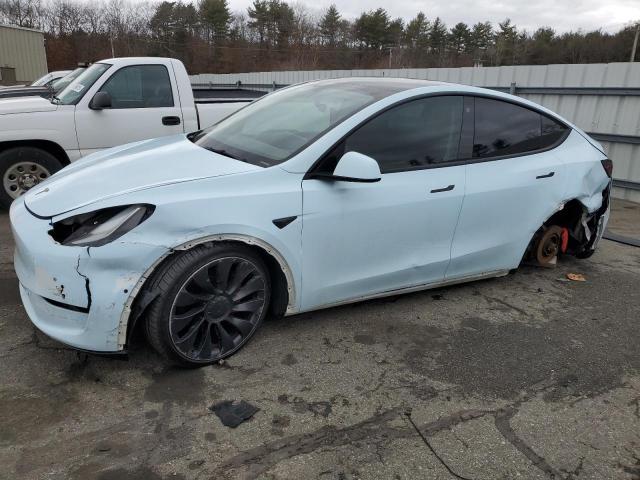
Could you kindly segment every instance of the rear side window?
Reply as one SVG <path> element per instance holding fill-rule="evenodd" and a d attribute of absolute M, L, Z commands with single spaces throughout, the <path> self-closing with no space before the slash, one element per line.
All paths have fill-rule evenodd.
<path fill-rule="evenodd" d="M 138 65 L 121 68 L 101 87 L 100 91 L 105 91 L 110 94 L 112 102 L 112 109 L 170 107 L 174 105 L 170 79 L 166 67 L 162 65 Z"/>
<path fill-rule="evenodd" d="M 503 101 L 484 98 L 475 98 L 475 130 L 473 146 L 473 158 L 479 158 L 523 154 L 550 147 L 563 137 L 568 128 L 548 117 L 523 107 Z"/>
<path fill-rule="evenodd" d="M 392 108 L 373 118 L 345 139 L 339 154 L 354 151 L 370 156 L 378 162 L 382 173 L 391 173 L 424 168 L 433 165 L 457 160 L 461 133 L 463 113 L 463 96 L 442 96 L 419 99 Z"/>

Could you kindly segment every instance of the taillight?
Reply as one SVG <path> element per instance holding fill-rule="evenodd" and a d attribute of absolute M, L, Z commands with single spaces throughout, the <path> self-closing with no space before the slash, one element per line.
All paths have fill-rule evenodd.
<path fill-rule="evenodd" d="M 613 163 L 611 159 L 606 159 L 601 161 L 603 167 L 606 173 L 609 178 L 612 178 L 613 167 Z"/>

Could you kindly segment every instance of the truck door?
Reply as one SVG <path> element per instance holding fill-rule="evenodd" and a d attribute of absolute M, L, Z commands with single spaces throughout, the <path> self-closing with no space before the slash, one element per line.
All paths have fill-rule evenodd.
<path fill-rule="evenodd" d="M 169 135 L 183 132 L 183 121 L 178 95 L 170 76 L 174 74 L 164 65 L 156 64 L 124 66 L 111 75 L 97 91 L 109 93 L 112 106 L 99 109 L 91 108 L 91 103 L 81 103 L 76 107 L 75 118 L 78 141 L 82 156 L 98 150 L 141 140 Z"/>

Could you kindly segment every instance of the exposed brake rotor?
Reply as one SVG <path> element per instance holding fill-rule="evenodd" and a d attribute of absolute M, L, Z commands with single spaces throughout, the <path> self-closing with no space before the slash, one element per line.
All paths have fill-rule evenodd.
<path fill-rule="evenodd" d="M 545 229 L 537 243 L 535 250 L 535 258 L 539 265 L 544 266 L 555 266 L 558 254 L 561 250 L 563 242 L 563 230 L 560 226 L 554 225 Z"/>

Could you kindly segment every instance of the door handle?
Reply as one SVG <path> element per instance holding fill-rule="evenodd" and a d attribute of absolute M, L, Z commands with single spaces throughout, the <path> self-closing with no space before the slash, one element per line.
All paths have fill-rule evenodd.
<path fill-rule="evenodd" d="M 541 179 L 553 177 L 555 172 L 553 171 L 552 171 L 547 174 L 541 175 L 536 176 L 536 179 Z"/>
<path fill-rule="evenodd" d="M 164 116 L 166 117 L 162 117 L 162 124 L 168 126 L 178 125 L 182 122 L 178 116 Z"/>
<path fill-rule="evenodd" d="M 443 192 L 450 191 L 454 189 L 455 185 L 452 184 L 452 185 L 447 186 L 447 187 L 436 189 L 431 190 L 431 193 L 438 193 Z"/>

